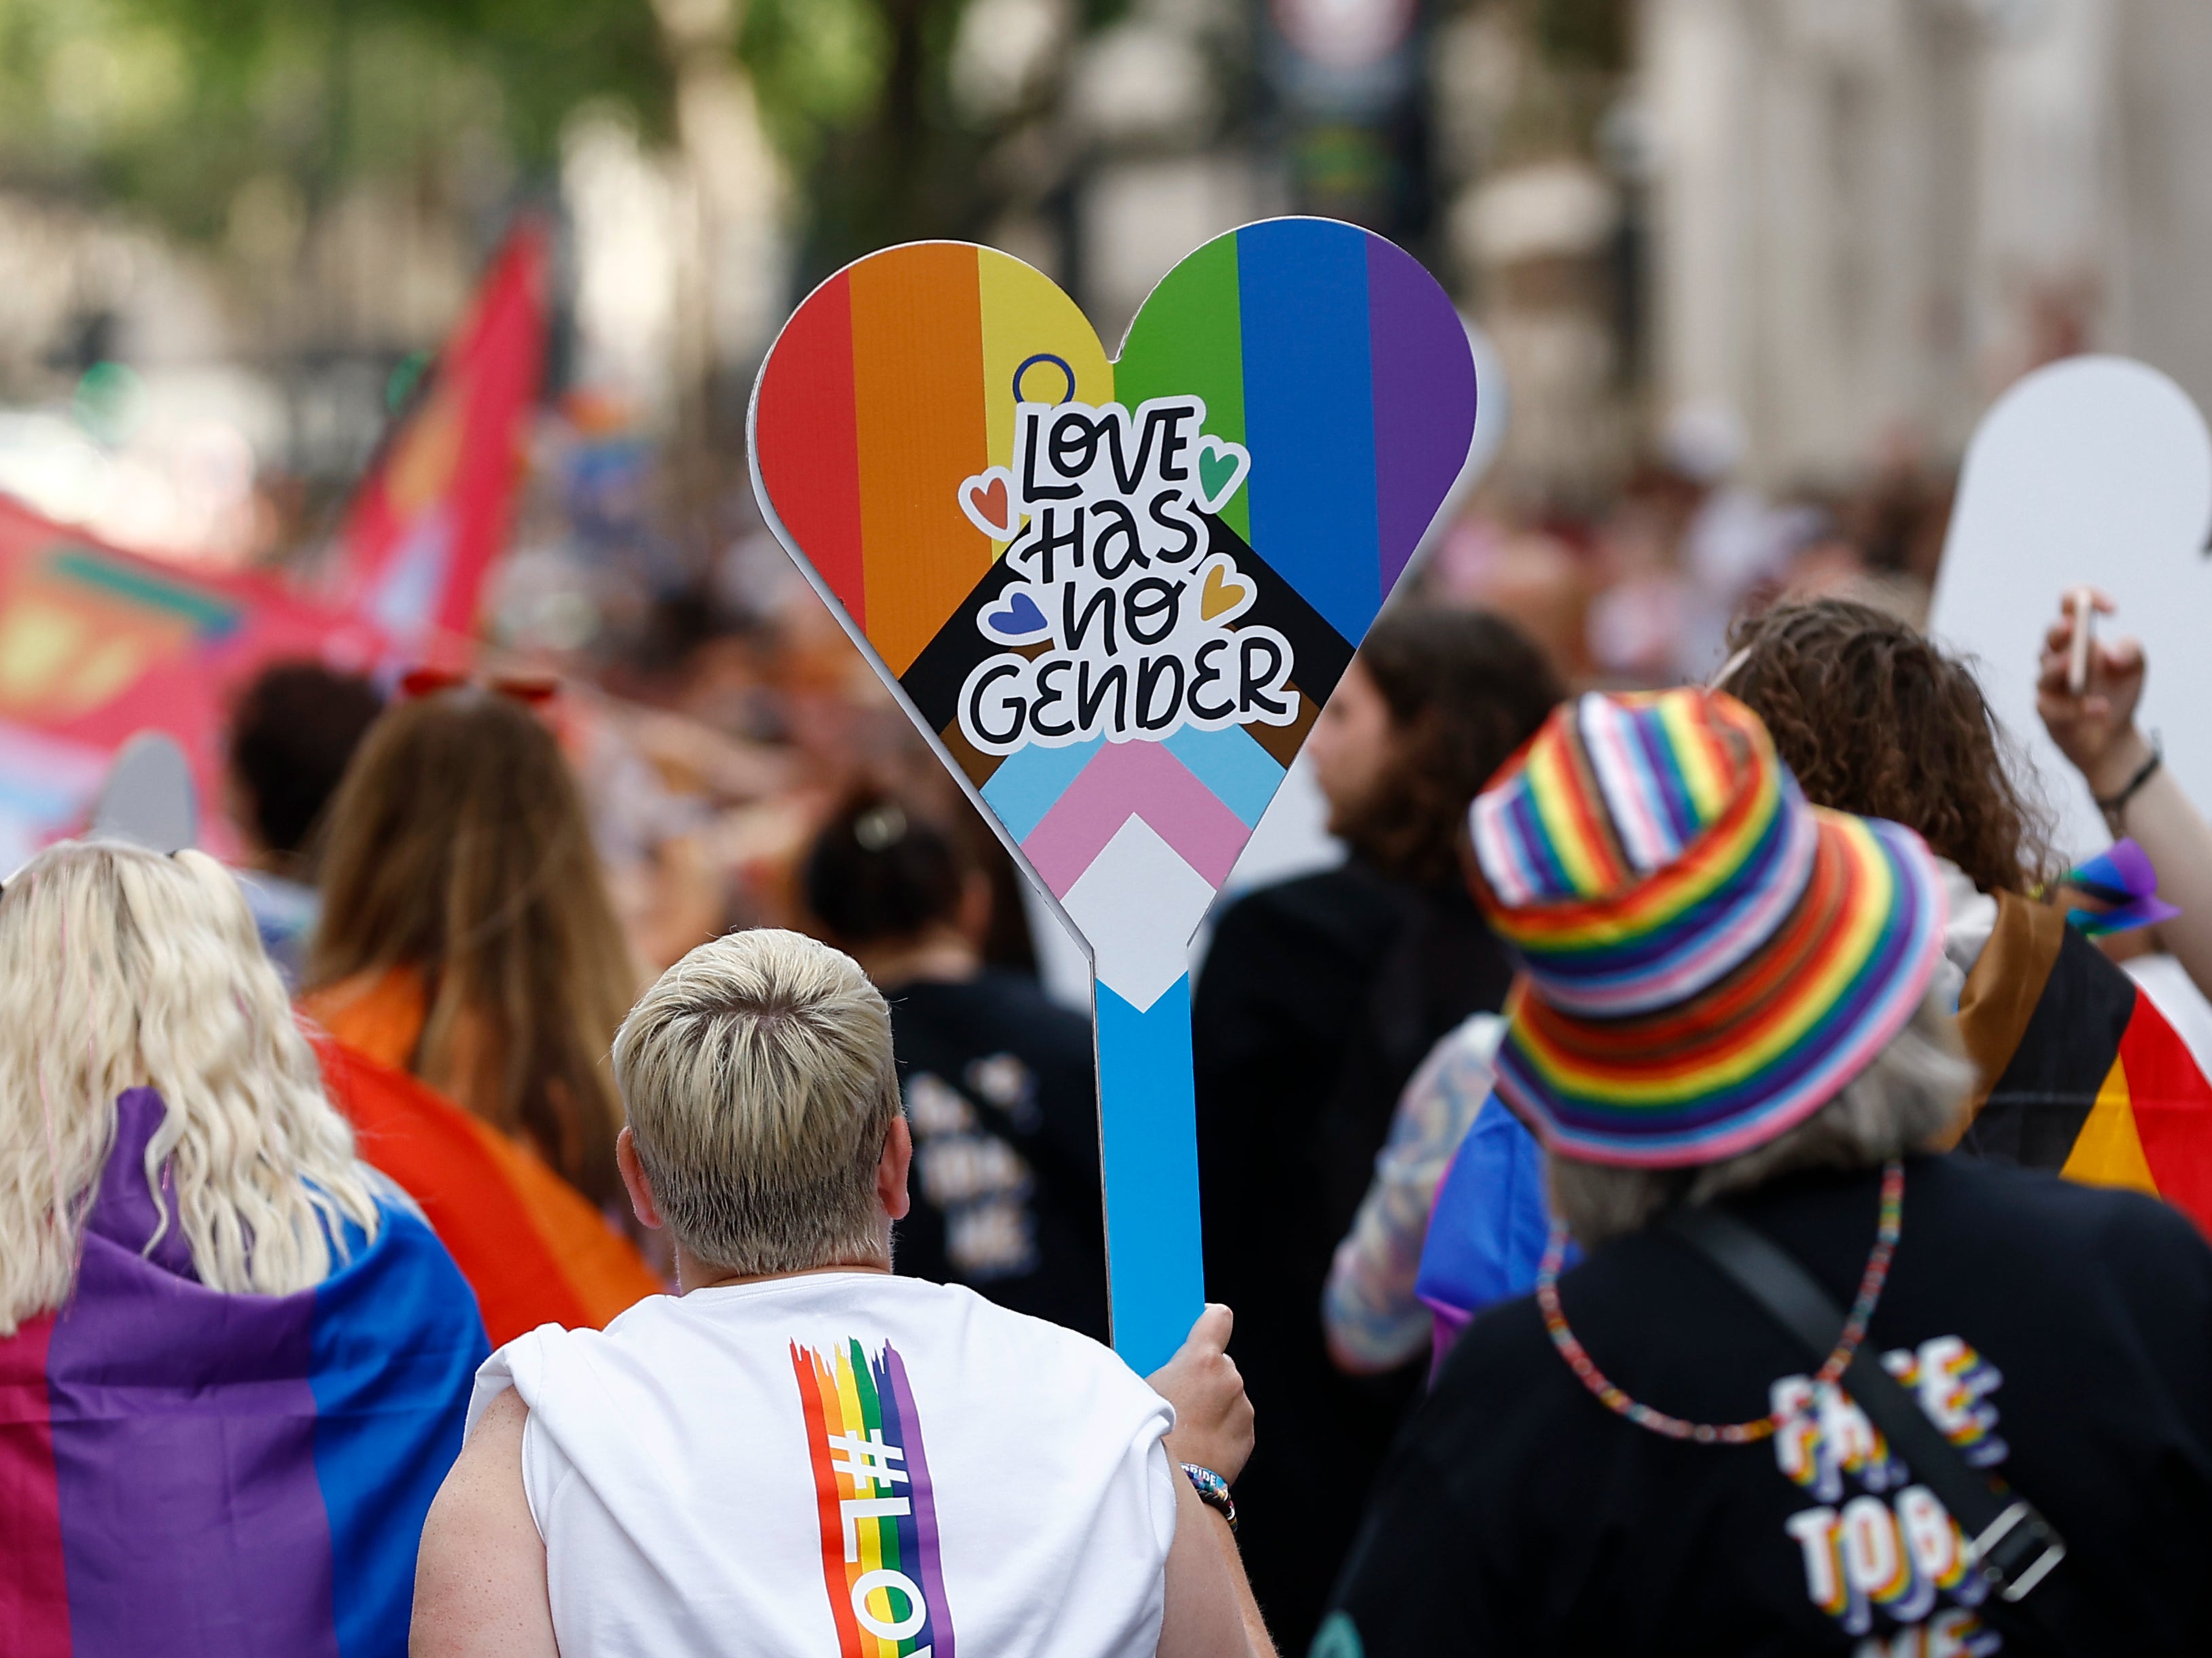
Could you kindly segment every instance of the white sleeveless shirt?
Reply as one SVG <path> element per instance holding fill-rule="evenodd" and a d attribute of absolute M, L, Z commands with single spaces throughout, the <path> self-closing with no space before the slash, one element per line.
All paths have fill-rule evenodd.
<path fill-rule="evenodd" d="M 1109 1351 L 1081 1335 L 998 1308 L 966 1289 L 865 1272 L 800 1276 L 647 1299 L 599 1332 L 544 1326 L 496 1351 L 478 1373 L 470 1424 L 510 1384 L 531 1408 L 522 1446 L 524 1489 L 546 1551 L 552 1619 L 563 1658 L 1133 1658 L 1156 1650 L 1178 1476 L 1163 1447 L 1172 1409 Z"/>

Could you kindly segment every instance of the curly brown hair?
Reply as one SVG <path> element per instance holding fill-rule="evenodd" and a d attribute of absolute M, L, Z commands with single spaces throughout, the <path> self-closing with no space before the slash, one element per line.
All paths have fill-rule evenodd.
<path fill-rule="evenodd" d="M 1398 738 L 1391 764 L 1373 793 L 1337 825 L 1340 833 L 1370 863 L 1389 874 L 1426 885 L 1457 880 L 1456 842 L 1469 805 L 1488 779 L 1536 730 L 1566 690 L 1541 651 L 1509 622 L 1485 612 L 1406 606 L 1379 617 L 1359 647 L 1358 658 L 1387 704 Z"/>
<path fill-rule="evenodd" d="M 2027 774 L 1967 663 L 1952 659 L 1905 623 L 1865 604 L 1834 598 L 1781 604 L 1760 616 L 1739 618 L 1729 633 L 1730 663 L 1718 685 L 1758 713 L 1810 801 L 1816 805 L 1899 823 L 1918 833 L 1936 853 L 1954 862 L 1984 891 L 2036 892 L 2051 873 L 2049 814 L 2017 780 Z"/>

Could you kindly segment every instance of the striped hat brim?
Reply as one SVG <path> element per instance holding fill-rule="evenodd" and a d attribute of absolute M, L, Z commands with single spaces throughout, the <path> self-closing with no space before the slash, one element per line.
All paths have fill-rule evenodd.
<path fill-rule="evenodd" d="M 1945 902 L 1931 858 L 1917 835 L 1892 823 L 1808 807 L 1817 830 L 1811 866 L 1795 903 L 1759 948 L 1693 997 L 1650 1013 L 1607 1018 L 1553 1004 L 1524 976 L 1509 1005 L 1510 1025 L 1498 1058 L 1497 1090 L 1549 1149 L 1589 1163 L 1668 1168 L 1718 1161 L 1752 1149 L 1794 1127 L 1840 1090 L 1904 1027 L 1923 997 L 1941 952 Z"/>

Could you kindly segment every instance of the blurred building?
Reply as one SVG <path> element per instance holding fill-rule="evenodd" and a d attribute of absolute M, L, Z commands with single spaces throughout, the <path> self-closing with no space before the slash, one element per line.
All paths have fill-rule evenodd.
<path fill-rule="evenodd" d="M 2028 367 L 2082 349 L 2117 350 L 2153 362 L 2212 407 L 2212 313 L 2201 292 L 2212 258 L 2212 105 L 2199 83 L 2212 54 L 2212 8 L 2203 0 L 1642 0 L 1636 130 L 1648 171 L 1656 252 L 1652 369 L 1659 404 L 1729 410 L 1750 437 L 1749 472 L 1771 485 L 1841 480 L 1903 450 L 1953 458 L 1991 397 Z"/>
<path fill-rule="evenodd" d="M 1237 7 L 1209 0 L 1137 0 L 1118 21 L 1079 41 L 1066 59 L 1060 90 L 1068 187 L 1067 258 L 1021 233 L 1019 222 L 1000 222 L 1000 245 L 1039 264 L 1070 286 L 1111 349 L 1152 288 L 1193 248 L 1245 222 L 1283 210 L 1286 197 L 1252 139 L 1243 84 L 1249 21 Z"/>
<path fill-rule="evenodd" d="M 1639 398 L 1639 274 L 1634 256 L 1640 213 L 1633 181 L 1613 140 L 1632 70 L 1626 0 L 1474 0 L 1474 4 L 1433 6 L 1426 52 L 1431 115 L 1428 173 L 1438 223 L 1422 251 L 1493 340 L 1513 406 L 1495 477 L 1503 496 L 1536 515 L 1595 511 L 1626 473 L 1634 449 Z"/>

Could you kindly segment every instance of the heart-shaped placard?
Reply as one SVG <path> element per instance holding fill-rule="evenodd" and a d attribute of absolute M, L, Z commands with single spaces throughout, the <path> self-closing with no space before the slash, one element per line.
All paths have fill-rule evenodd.
<path fill-rule="evenodd" d="M 1197 1309 L 1195 1163 L 1190 1115 L 1188 944 L 1330 692 L 1439 508 L 1468 456 L 1475 412 L 1475 373 L 1462 320 L 1419 263 L 1371 232 L 1326 220 L 1284 219 L 1254 224 L 1201 246 L 1166 276 L 1139 313 L 1114 363 L 1073 302 L 1043 275 L 997 251 L 951 242 L 906 245 L 863 258 L 817 288 L 789 320 L 763 367 L 750 416 L 755 485 L 769 520 L 937 746 L 1091 946 L 1097 974 L 1103 1142 L 1116 1345 L 1142 1370 L 1166 1358 Z"/>

